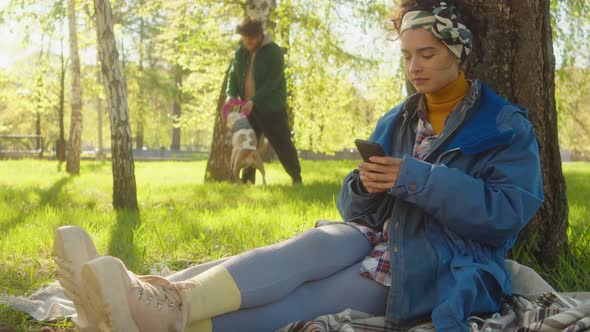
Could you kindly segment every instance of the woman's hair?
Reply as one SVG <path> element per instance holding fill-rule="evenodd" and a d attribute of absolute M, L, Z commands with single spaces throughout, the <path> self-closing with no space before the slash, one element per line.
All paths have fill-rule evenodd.
<path fill-rule="evenodd" d="M 398 10 L 394 14 L 392 18 L 392 24 L 397 36 L 399 36 L 402 22 L 405 14 L 411 11 L 431 11 L 442 3 L 445 3 L 450 6 L 455 6 L 460 14 L 461 21 L 473 32 L 475 26 L 470 22 L 472 22 L 471 18 L 461 11 L 462 6 L 461 1 L 453 0 L 402 0 Z"/>
<path fill-rule="evenodd" d="M 236 32 L 243 36 L 251 37 L 255 37 L 259 36 L 263 34 L 263 26 L 261 21 L 256 18 L 248 17 L 244 17 L 237 27 Z"/>

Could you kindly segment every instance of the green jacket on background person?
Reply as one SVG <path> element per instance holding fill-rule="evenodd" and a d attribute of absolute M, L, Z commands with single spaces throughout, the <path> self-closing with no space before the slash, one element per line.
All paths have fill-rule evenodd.
<path fill-rule="evenodd" d="M 266 35 L 260 47 L 256 52 L 253 72 L 256 89 L 255 96 L 251 98 L 257 110 L 264 112 L 286 111 L 286 81 L 284 71 L 284 52 L 272 39 L 270 35 Z M 248 66 L 251 56 L 247 49 L 241 44 L 235 53 L 230 70 L 226 92 L 227 96 L 237 97 L 243 100 Z"/>

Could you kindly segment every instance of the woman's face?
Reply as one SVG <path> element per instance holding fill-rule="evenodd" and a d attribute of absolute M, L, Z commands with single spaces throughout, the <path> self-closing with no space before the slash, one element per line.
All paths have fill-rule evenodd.
<path fill-rule="evenodd" d="M 459 65 L 459 60 L 444 44 L 431 33 L 423 28 L 414 28 L 404 31 L 401 35 L 401 47 L 404 58 L 406 74 L 411 81 L 416 90 L 420 93 L 432 93 L 437 91 L 444 87 L 458 77 Z"/>

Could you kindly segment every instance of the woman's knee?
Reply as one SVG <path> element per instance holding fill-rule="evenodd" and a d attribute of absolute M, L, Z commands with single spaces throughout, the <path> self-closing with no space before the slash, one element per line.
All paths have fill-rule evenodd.
<path fill-rule="evenodd" d="M 345 223 L 335 223 L 311 229 L 301 234 L 301 238 L 306 238 L 309 246 L 319 249 L 328 247 L 338 247 L 343 246 L 350 248 L 358 248 L 359 251 L 363 251 L 370 250 L 371 246 L 365 236 L 357 229 Z"/>

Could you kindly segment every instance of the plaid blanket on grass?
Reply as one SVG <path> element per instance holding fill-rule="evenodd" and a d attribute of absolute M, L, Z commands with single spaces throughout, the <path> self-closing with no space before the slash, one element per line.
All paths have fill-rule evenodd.
<path fill-rule="evenodd" d="M 497 313 L 488 318 L 472 317 L 468 318 L 473 332 L 573 332 L 590 331 L 590 300 L 584 302 L 550 291 L 533 300 L 523 296 L 513 296 L 511 303 L 505 304 L 501 313 Z M 434 332 L 434 326 L 430 323 L 403 329 L 395 328 L 382 317 L 376 317 L 348 309 L 340 313 L 318 317 L 314 321 L 294 322 L 276 332 L 280 332 L 402 332 Z"/>
<path fill-rule="evenodd" d="M 368 314 L 350 309 L 347 309 L 337 314 L 321 316 L 312 321 L 308 321 L 294 322 L 276 332 L 326 332 L 330 331 L 347 332 L 404 332 L 408 329 L 398 329 L 384 319 L 384 317 L 375 317 Z M 421 332 L 434 331 L 434 327 L 430 322 L 410 329 L 413 332 Z"/>

